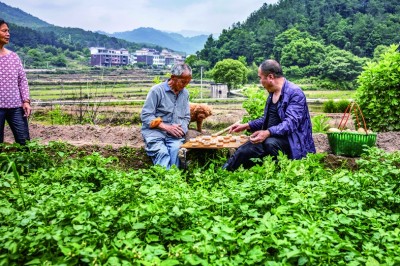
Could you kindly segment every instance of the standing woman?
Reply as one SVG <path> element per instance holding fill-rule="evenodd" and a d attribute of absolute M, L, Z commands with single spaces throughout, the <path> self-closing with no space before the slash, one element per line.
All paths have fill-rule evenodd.
<path fill-rule="evenodd" d="M 22 145 L 25 145 L 27 140 L 30 140 L 28 124 L 27 118 L 31 115 L 31 109 L 29 95 L 29 88 L 25 72 L 20 59 L 16 53 L 4 48 L 5 45 L 9 43 L 10 35 L 8 24 L 4 20 L 0 20 L 0 143 L 3 143 L 4 139 L 4 131 L 5 121 L 7 121 L 13 133 L 16 142 Z"/>

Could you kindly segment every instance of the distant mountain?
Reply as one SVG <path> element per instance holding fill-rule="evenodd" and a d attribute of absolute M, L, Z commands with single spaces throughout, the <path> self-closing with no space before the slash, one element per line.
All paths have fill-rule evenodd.
<path fill-rule="evenodd" d="M 212 33 L 203 31 L 186 30 L 180 30 L 182 31 L 174 32 L 182 35 L 185 37 L 193 37 L 201 35 L 206 35 L 208 36 Z M 168 32 L 170 32 L 169 30 Z"/>
<path fill-rule="evenodd" d="M 184 52 L 188 54 L 193 54 L 197 51 L 202 49 L 209 35 L 201 35 L 190 37 L 184 37 L 183 35 L 176 33 L 170 33 L 150 28 L 140 27 L 142 28 L 135 29 L 131 31 L 119 32 L 114 33 L 109 35 L 111 36 L 133 42 L 142 43 L 146 43 L 166 47 L 173 50 L 178 51 Z"/>
<path fill-rule="evenodd" d="M 10 45 L 15 45 L 19 47 L 36 47 L 39 45 L 50 45 L 64 49 L 74 50 L 81 50 L 93 46 L 99 46 L 118 49 L 123 48 L 134 50 L 144 47 L 144 45 L 132 42 L 96 32 L 88 31 L 79 28 L 61 27 L 52 25 L 17 8 L 12 7 L 0 2 L 0 17 L 10 23 L 12 28 L 12 36 Z M 159 50 L 163 48 L 155 45 L 146 45 Z"/>
<path fill-rule="evenodd" d="M 7 5 L 1 2 L 0 3 L 0 18 L 10 23 L 11 23 L 35 29 L 37 28 L 44 27 L 52 26 L 52 25 L 19 9 L 20 8 L 15 8 Z"/>

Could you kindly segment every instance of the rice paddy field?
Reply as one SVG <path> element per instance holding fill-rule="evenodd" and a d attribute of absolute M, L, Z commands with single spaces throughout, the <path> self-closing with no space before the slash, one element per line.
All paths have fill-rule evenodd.
<path fill-rule="evenodd" d="M 149 89 L 155 84 L 167 78 L 167 70 L 121 69 L 115 69 L 99 68 L 101 69 L 39 71 L 41 72 L 29 71 L 27 73 L 34 110 L 32 120 L 46 121 L 46 116 L 52 115 L 62 119 L 62 115 L 77 118 L 69 121 L 96 123 L 102 121 L 107 124 L 117 120 L 116 124 L 139 123 L 139 114 Z M 218 113 L 243 113 L 242 103 L 245 98 L 238 96 L 230 98 L 211 98 L 210 87 L 211 80 L 192 80 L 188 87 L 191 94 L 191 101 L 209 104 Z M 353 99 L 356 91 L 331 91 L 305 90 L 311 112 L 317 113 L 322 111 L 322 102 L 329 100 Z"/>

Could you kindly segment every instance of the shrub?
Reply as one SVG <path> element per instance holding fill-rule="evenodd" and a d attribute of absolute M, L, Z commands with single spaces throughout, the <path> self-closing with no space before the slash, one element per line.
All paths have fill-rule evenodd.
<path fill-rule="evenodd" d="M 335 81 L 326 78 L 324 79 L 315 80 L 317 81 L 315 83 L 318 88 L 325 90 L 339 90 L 337 89 L 344 90 L 351 90 L 355 89 L 355 85 L 354 82 L 350 81 Z"/>
<path fill-rule="evenodd" d="M 267 95 L 264 89 L 262 89 L 257 86 L 253 86 L 248 88 L 244 91 L 244 95 L 248 97 L 243 103 L 243 107 L 247 112 L 248 114 L 243 117 L 243 122 L 245 123 L 251 120 L 257 119 L 263 115 L 263 113 L 267 97 Z"/>
<path fill-rule="evenodd" d="M 333 100 L 329 100 L 329 101 L 323 103 L 323 112 L 326 113 L 336 113 L 336 106 Z"/>
<path fill-rule="evenodd" d="M 336 107 L 336 112 L 339 113 L 344 113 L 347 107 L 350 103 L 350 101 L 346 100 L 341 100 L 335 103 Z"/>
<path fill-rule="evenodd" d="M 323 112 L 326 113 L 344 113 L 344 112 L 349 104 L 350 102 L 351 101 L 345 100 L 341 100 L 337 102 L 332 101 L 334 100 L 329 100 L 323 104 Z"/>
<path fill-rule="evenodd" d="M 60 105 L 56 105 L 54 109 L 48 112 L 49 117 L 50 115 L 51 122 L 52 124 L 61 125 L 66 125 L 71 123 L 72 117 L 71 115 L 66 113 L 61 109 Z"/>
<path fill-rule="evenodd" d="M 312 132 L 315 133 L 326 133 L 329 127 L 329 123 L 328 123 L 330 119 L 324 114 L 320 114 L 320 115 L 313 116 L 311 120 L 312 122 Z"/>
<path fill-rule="evenodd" d="M 399 47 L 393 44 L 386 52 L 382 54 L 378 62 L 370 62 L 365 66 L 364 70 L 358 78 L 359 87 L 357 88 L 356 100 L 363 112 L 367 124 L 373 131 L 400 131 L 400 125 L 399 121 L 400 111 L 400 52 L 395 50 Z"/>

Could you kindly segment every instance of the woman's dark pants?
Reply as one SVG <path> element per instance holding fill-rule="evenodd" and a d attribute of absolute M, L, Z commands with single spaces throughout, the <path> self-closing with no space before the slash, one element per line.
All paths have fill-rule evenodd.
<path fill-rule="evenodd" d="M 0 143 L 4 143 L 4 134 L 5 120 L 8 123 L 13 133 L 16 142 L 22 145 L 26 145 L 26 141 L 30 140 L 28 124 L 27 118 L 24 115 L 24 111 L 22 107 L 17 108 L 0 108 Z"/>

